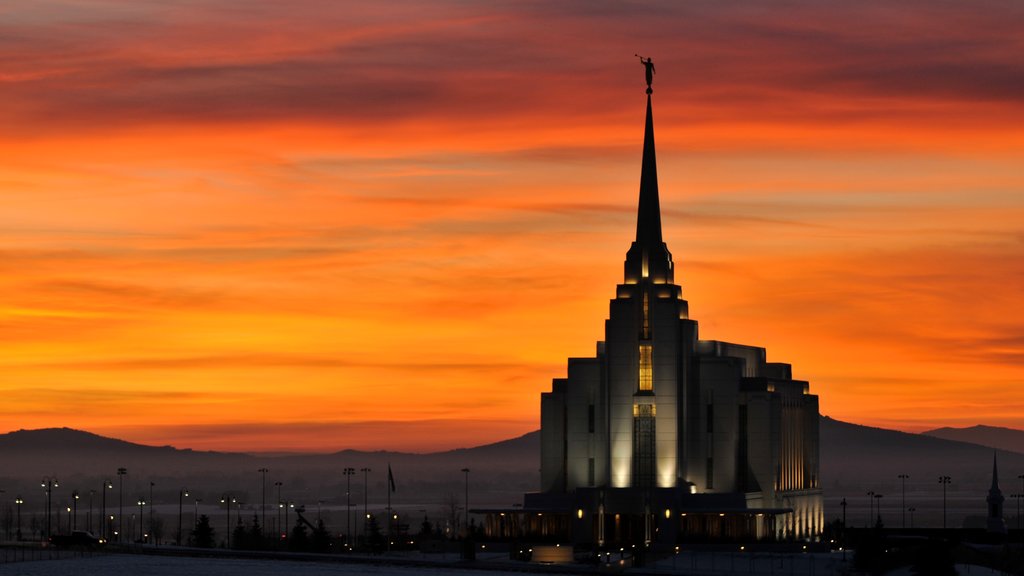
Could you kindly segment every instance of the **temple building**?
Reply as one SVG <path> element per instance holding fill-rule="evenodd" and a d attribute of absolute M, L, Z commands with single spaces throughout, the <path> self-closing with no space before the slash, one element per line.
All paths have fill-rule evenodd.
<path fill-rule="evenodd" d="M 664 547 L 700 540 L 816 539 L 823 529 L 823 507 L 819 473 L 818 399 L 806 381 L 794 380 L 790 364 L 768 361 L 764 347 L 700 339 L 697 320 L 692 319 L 676 275 L 673 258 L 662 236 L 651 95 L 648 89 L 636 235 L 626 254 L 623 281 L 618 285 L 595 357 L 569 359 L 566 378 L 557 378 L 541 399 L 541 492 L 526 495 L 518 530 L 532 534 L 570 537 L 575 544 L 607 546 L 629 543 Z M 505 532 L 492 517 L 493 531 Z"/>

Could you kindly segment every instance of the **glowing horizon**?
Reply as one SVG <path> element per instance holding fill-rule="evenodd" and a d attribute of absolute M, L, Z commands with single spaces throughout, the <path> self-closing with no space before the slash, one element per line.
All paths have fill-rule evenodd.
<path fill-rule="evenodd" d="M 0 155 L 0 255 L 1 431 L 65 426 L 142 443 L 225 450 L 441 449 L 486 444 L 538 429 L 539 394 L 565 373 L 566 357 L 593 355 L 634 229 L 645 97 L 637 50 L 655 58 L 654 108 L 664 235 L 702 338 L 762 345 L 821 397 L 821 413 L 841 420 L 909 431 L 978 424 L 1024 428 L 1024 322 L 1020 313 L 1024 270 L 1024 153 L 1020 9 L 926 4 L 798 3 L 785 15 L 756 3 L 473 5 L 409 2 L 383 7 L 307 1 L 282 6 L 272 3 L 167 5 L 151 2 L 22 2 L 0 9 Z"/>

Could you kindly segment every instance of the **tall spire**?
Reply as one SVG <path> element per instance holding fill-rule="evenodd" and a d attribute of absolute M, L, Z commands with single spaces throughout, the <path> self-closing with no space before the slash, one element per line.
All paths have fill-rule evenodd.
<path fill-rule="evenodd" d="M 990 489 L 990 493 L 1000 492 L 998 484 L 997 454 L 997 452 L 993 449 L 993 462 L 992 477 L 992 481 Z"/>
<path fill-rule="evenodd" d="M 648 92 L 647 99 L 646 117 L 638 211 L 636 242 L 648 248 L 657 246 L 662 243 L 660 208 L 652 108 L 651 96 Z"/>
<path fill-rule="evenodd" d="M 672 283 L 674 274 L 671 254 L 662 239 L 661 219 L 651 97 L 651 93 L 648 88 L 643 151 L 637 219 L 636 239 L 627 253 L 625 265 L 626 283 L 635 283 L 643 279 L 648 279 L 655 284 Z"/>

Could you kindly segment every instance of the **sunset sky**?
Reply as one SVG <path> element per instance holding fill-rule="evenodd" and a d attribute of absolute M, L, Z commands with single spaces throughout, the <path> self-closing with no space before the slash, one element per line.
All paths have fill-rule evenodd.
<path fill-rule="evenodd" d="M 766 346 L 770 361 L 784 361 L 820 395 L 822 413 L 843 420 L 911 431 L 978 424 L 1024 427 L 1024 3 L 1007 1 L 805 2 L 447 2 L 16 0 L 0 5 L 0 429 L 66 426 L 145 443 L 228 450 L 440 449 L 493 442 L 539 428 L 539 394 L 565 373 L 566 357 L 593 355 L 635 226 L 645 99 L 641 53 L 655 62 L 654 103 L 664 234 L 701 337 Z"/>

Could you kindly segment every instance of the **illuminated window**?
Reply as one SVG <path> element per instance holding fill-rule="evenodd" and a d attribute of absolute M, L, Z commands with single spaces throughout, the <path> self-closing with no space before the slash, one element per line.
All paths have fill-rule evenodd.
<path fill-rule="evenodd" d="M 652 346 L 648 344 L 642 344 L 639 348 L 639 391 L 653 391 L 653 385 L 652 352 Z"/>
<path fill-rule="evenodd" d="M 634 404 L 634 451 L 633 458 L 634 470 L 633 487 L 649 488 L 655 486 L 655 423 L 656 409 L 654 404 Z"/>

